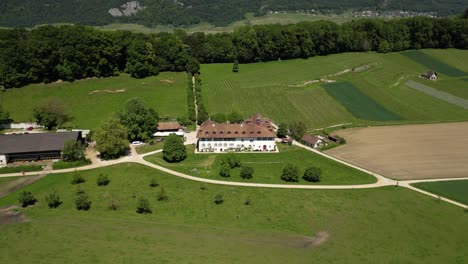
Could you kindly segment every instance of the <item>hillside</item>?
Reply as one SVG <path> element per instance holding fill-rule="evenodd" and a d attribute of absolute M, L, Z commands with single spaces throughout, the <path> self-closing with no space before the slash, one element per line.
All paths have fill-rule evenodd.
<path fill-rule="evenodd" d="M 457 0 L 435 1 L 425 0 L 421 1 L 413 0 L 363 0 L 343 1 L 333 0 L 329 1 L 323 0 L 312 1 L 308 0 L 297 0 L 293 1 L 281 0 L 259 0 L 255 1 L 243 0 L 221 0 L 217 1 L 203 0 L 147 0 L 133 1 L 125 6 L 128 0 L 111 0 L 107 1 L 99 0 L 88 1 L 78 0 L 49 1 L 39 0 L 27 0 L 23 1 L 3 0 L 0 4 L 0 26 L 9 27 L 28 27 L 40 24 L 57 23 L 72 23 L 86 25 L 103 25 L 113 23 L 136 23 L 148 26 L 163 25 L 169 25 L 184 26 L 207 22 L 217 26 L 224 26 L 243 18 L 246 13 L 252 13 L 256 15 L 262 15 L 275 11 L 306 12 L 338 13 L 348 10 L 399 10 L 425 12 L 435 12 L 441 16 L 460 13 L 468 4 L 468 0 Z"/>

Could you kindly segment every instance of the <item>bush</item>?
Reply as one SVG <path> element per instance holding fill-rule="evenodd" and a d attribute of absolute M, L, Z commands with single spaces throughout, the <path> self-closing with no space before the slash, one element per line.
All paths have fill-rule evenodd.
<path fill-rule="evenodd" d="M 85 180 L 83 176 L 77 173 L 76 172 L 73 176 L 71 183 L 72 184 L 80 184 L 85 182 Z"/>
<path fill-rule="evenodd" d="M 139 198 L 138 202 L 137 203 L 137 208 L 136 212 L 140 214 L 143 214 L 152 213 L 150 206 L 149 200 L 145 198 Z"/>
<path fill-rule="evenodd" d="M 0 168 L 0 174 L 14 173 L 23 172 L 27 172 L 40 171 L 42 170 L 42 166 L 40 165 L 28 165 L 24 166 L 17 166 L 11 167 L 7 166 L 7 167 Z"/>
<path fill-rule="evenodd" d="M 244 201 L 244 205 L 251 205 L 252 203 L 250 198 L 247 198 L 245 202 Z"/>
<path fill-rule="evenodd" d="M 183 160 L 187 157 L 186 146 L 185 148 L 184 143 L 181 137 L 174 134 L 171 134 L 166 138 L 164 142 L 163 153 L 163 159 L 167 161 L 168 162 L 179 162 Z"/>
<path fill-rule="evenodd" d="M 316 167 L 310 167 L 306 169 L 303 176 L 303 179 L 310 182 L 318 182 L 320 181 L 320 177 L 322 173 L 321 169 Z"/>
<path fill-rule="evenodd" d="M 229 165 L 225 164 L 222 164 L 220 168 L 219 175 L 223 177 L 230 177 L 230 173 L 231 169 Z"/>
<path fill-rule="evenodd" d="M 224 201 L 223 195 L 219 194 L 218 193 L 215 197 L 214 202 L 215 204 L 219 205 L 223 203 Z"/>
<path fill-rule="evenodd" d="M 289 182 L 298 182 L 299 180 L 299 171 L 298 167 L 288 163 L 284 169 L 283 170 L 281 177 L 282 180 Z"/>
<path fill-rule="evenodd" d="M 159 186 L 159 183 L 158 185 L 156 178 L 155 180 L 154 178 L 150 180 L 149 186 L 154 188 L 155 187 Z"/>
<path fill-rule="evenodd" d="M 76 188 L 76 193 L 77 195 L 82 194 L 86 193 L 84 192 L 86 191 L 82 188 L 80 187 L 82 186 L 78 186 L 77 190 Z"/>
<path fill-rule="evenodd" d="M 237 167 L 241 167 L 242 164 L 241 163 L 239 157 L 233 154 L 227 154 L 226 156 L 221 163 L 221 165 L 227 165 L 232 169 Z"/>
<path fill-rule="evenodd" d="M 160 201 L 164 201 L 168 200 L 168 197 L 166 193 L 164 188 L 162 186 L 161 188 L 157 195 L 157 200 Z"/>
<path fill-rule="evenodd" d="M 251 179 L 253 177 L 254 169 L 251 167 L 247 166 L 243 166 L 241 169 L 240 176 L 244 179 Z"/>
<path fill-rule="evenodd" d="M 83 193 L 78 195 L 75 201 L 75 205 L 77 210 L 89 210 L 91 206 L 91 202 L 86 194 Z"/>
<path fill-rule="evenodd" d="M 91 164 L 91 161 L 88 159 L 84 159 L 86 160 L 73 161 L 69 162 L 65 161 L 59 161 L 52 164 L 53 169 L 56 170 L 71 168 L 79 167 Z"/>
<path fill-rule="evenodd" d="M 37 201 L 31 192 L 23 191 L 20 194 L 19 198 L 18 200 L 22 207 L 26 207 L 30 205 L 34 205 Z"/>
<path fill-rule="evenodd" d="M 99 174 L 98 178 L 97 179 L 97 185 L 100 186 L 104 186 L 108 185 L 110 181 L 107 175 L 105 174 Z"/>
<path fill-rule="evenodd" d="M 62 203 L 59 196 L 55 190 L 52 191 L 52 192 L 45 196 L 45 200 L 48 205 L 49 208 L 57 208 Z"/>

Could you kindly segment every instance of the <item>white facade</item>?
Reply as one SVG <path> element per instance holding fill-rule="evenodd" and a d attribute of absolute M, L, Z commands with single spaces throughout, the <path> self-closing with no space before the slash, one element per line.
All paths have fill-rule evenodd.
<path fill-rule="evenodd" d="M 277 150 L 275 142 L 275 138 L 201 138 L 198 141 L 197 151 L 202 152 L 212 152 L 247 151 L 275 151 Z"/>
<path fill-rule="evenodd" d="M 430 80 L 437 80 L 437 75 L 433 73 L 430 77 Z"/>
<path fill-rule="evenodd" d="M 172 134 L 175 134 L 179 136 L 184 136 L 184 132 L 182 131 L 171 131 L 169 132 L 157 132 L 152 135 L 155 137 L 166 137 Z"/>
<path fill-rule="evenodd" d="M 0 154 L 0 165 L 6 165 L 7 163 L 7 158 L 5 154 Z"/>

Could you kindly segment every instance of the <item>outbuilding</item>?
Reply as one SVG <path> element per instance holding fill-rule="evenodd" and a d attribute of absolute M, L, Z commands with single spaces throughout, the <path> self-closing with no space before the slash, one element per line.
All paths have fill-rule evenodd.
<path fill-rule="evenodd" d="M 326 144 L 320 137 L 311 135 L 309 134 L 304 134 L 302 138 L 301 137 L 301 142 L 313 148 L 317 148 L 323 145 L 327 145 Z"/>
<path fill-rule="evenodd" d="M 153 134 L 153 136 L 158 137 L 165 137 L 170 135 L 171 134 L 175 134 L 180 136 L 184 136 L 183 126 L 181 125 L 177 122 L 159 122 L 157 127 L 157 131 Z"/>

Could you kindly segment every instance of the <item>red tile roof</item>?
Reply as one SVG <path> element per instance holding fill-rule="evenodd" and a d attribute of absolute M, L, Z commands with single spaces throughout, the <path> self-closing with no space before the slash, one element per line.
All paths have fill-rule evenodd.
<path fill-rule="evenodd" d="M 177 122 L 159 122 L 157 128 L 158 132 L 159 131 L 177 130 L 181 128 L 181 125 Z"/>
<path fill-rule="evenodd" d="M 274 130 L 264 125 L 251 122 L 247 123 L 246 122 L 239 124 L 218 123 L 208 120 L 201 125 L 197 133 L 197 138 L 250 138 L 271 137 L 275 138 L 276 134 Z"/>
<path fill-rule="evenodd" d="M 314 145 L 320 140 L 317 136 L 313 136 L 309 134 L 303 134 L 305 135 L 301 138 L 301 142 L 302 141 L 307 144 L 310 145 Z"/>

